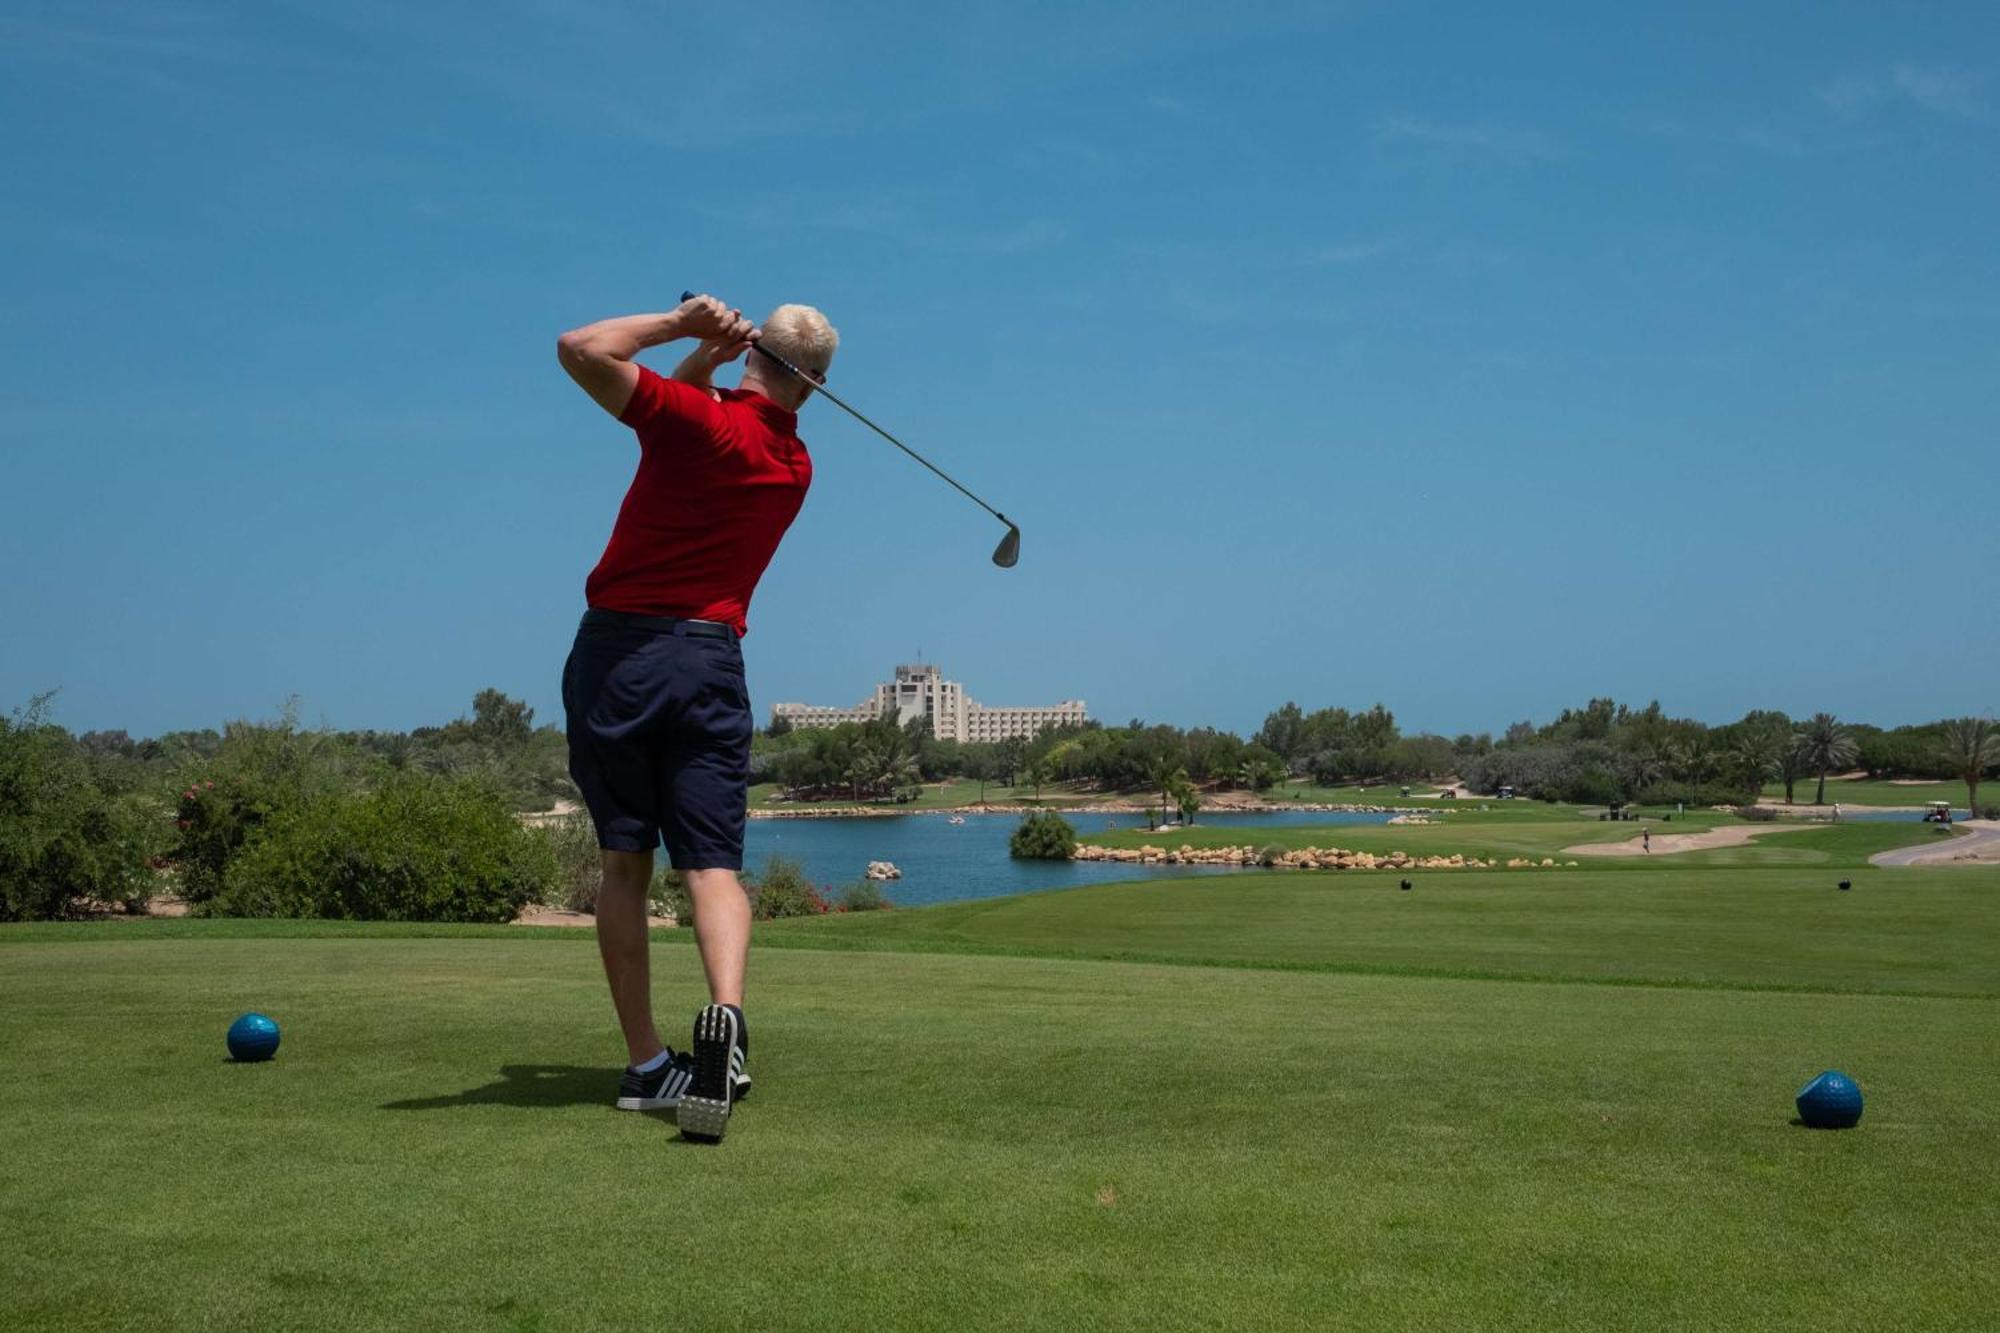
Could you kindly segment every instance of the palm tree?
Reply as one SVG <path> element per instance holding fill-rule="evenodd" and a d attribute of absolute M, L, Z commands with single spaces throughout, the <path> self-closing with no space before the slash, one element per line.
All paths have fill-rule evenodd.
<path fill-rule="evenodd" d="M 1161 795 L 1161 809 L 1163 813 L 1174 808 L 1175 804 L 1173 793 L 1176 782 L 1186 782 L 1187 776 L 1184 768 L 1170 756 L 1162 755 L 1152 761 L 1148 767 L 1148 778 L 1152 788 Z"/>
<path fill-rule="evenodd" d="M 1025 766 L 1024 775 L 1034 789 L 1035 799 L 1039 804 L 1043 784 L 1051 779 L 1053 775 L 1054 765 L 1049 756 L 1044 755 L 1031 758 Z"/>
<path fill-rule="evenodd" d="M 1818 785 L 1814 805 L 1823 805 L 1826 779 L 1829 771 L 1846 767 L 1854 761 L 1858 751 L 1850 735 L 1830 713 L 1817 713 L 1804 724 L 1801 731 L 1806 768 L 1817 771 Z"/>
<path fill-rule="evenodd" d="M 1968 788 L 1968 807 L 1973 818 L 1978 816 L 1977 791 L 1985 770 L 2000 763 L 2000 729 L 1991 718 L 1965 717 L 1945 722 L 1941 756 L 1956 778 L 1965 782 Z"/>
<path fill-rule="evenodd" d="M 1781 772 L 1783 752 L 1790 746 L 1790 735 L 1781 728 L 1759 726 L 1746 729 L 1739 738 L 1733 752 L 1733 757 L 1749 788 L 1752 802 L 1760 798 L 1765 781 L 1775 773 Z"/>
<path fill-rule="evenodd" d="M 1242 762 L 1237 771 L 1236 778 L 1238 785 L 1253 792 L 1261 792 L 1272 784 L 1276 779 L 1276 775 L 1271 766 L 1262 759 L 1252 758 Z"/>
<path fill-rule="evenodd" d="M 1199 791 L 1195 784 L 1183 775 L 1174 788 L 1174 800 L 1183 824 L 1191 824 L 1202 803 Z"/>
<path fill-rule="evenodd" d="M 1794 804 L 1794 785 L 1809 769 L 1805 737 L 1803 732 L 1794 730 L 1786 734 L 1781 743 L 1778 755 L 1778 774 L 1784 786 L 1786 805 Z"/>

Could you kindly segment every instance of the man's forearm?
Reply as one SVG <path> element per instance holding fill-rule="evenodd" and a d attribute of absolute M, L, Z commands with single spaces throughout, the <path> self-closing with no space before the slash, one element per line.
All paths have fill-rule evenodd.
<path fill-rule="evenodd" d="M 677 309 L 663 313 L 628 316 L 600 321 L 562 334 L 558 340 L 558 357 L 567 374 L 607 411 L 621 418 L 642 375 L 632 359 L 645 348 L 687 337 L 747 348 L 757 335 L 756 327 L 742 318 L 740 310 L 728 308 L 711 296 L 688 297 Z"/>
<path fill-rule="evenodd" d="M 558 342 L 564 358 L 609 359 L 629 362 L 641 350 L 686 336 L 681 311 L 618 317 L 597 322 L 564 334 Z"/>
<path fill-rule="evenodd" d="M 711 385 L 714 367 L 705 345 L 699 345 L 676 366 L 669 378 L 697 387 L 706 388 Z"/>

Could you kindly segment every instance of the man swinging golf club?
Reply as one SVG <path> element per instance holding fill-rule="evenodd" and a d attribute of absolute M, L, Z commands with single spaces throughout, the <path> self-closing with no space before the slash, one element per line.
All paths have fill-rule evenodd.
<path fill-rule="evenodd" d="M 804 501 L 813 469 L 796 429 L 796 411 L 826 375 L 839 335 L 817 309 L 782 305 L 759 328 L 711 296 L 691 296 L 669 312 L 610 319 L 566 333 L 558 340 L 559 361 L 581 389 L 638 436 L 640 461 L 602 557 L 585 584 L 588 606 L 562 677 L 571 769 L 597 829 L 604 877 L 595 912 L 600 952 L 630 1061 L 616 1103 L 625 1110 L 674 1108 L 683 1135 L 720 1141 L 732 1107 L 750 1088 L 743 998 L 752 911 L 738 876 L 742 862 L 752 721 L 739 646 L 754 588 Z M 653 1022 L 646 909 L 656 847 L 664 840 L 671 864 L 685 879 L 711 1002 L 695 1019 L 692 1051 L 677 1053 L 662 1042 Z M 635 363 L 644 348 L 683 339 L 700 342 L 669 379 Z M 715 388 L 711 375 L 760 341 L 774 355 L 749 358 L 737 390 Z"/>

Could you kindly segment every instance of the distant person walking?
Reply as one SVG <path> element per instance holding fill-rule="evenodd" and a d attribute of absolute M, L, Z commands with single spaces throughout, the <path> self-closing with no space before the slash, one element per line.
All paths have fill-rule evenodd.
<path fill-rule="evenodd" d="M 752 720 L 739 644 L 754 588 L 802 505 L 812 478 L 812 461 L 796 432 L 797 412 L 831 364 L 839 336 L 820 312 L 807 306 L 781 305 L 760 328 L 712 297 L 699 295 L 664 313 L 609 319 L 561 335 L 559 361 L 578 386 L 637 436 L 639 462 L 602 557 L 586 582 L 586 611 L 563 674 L 570 768 L 595 824 L 604 873 L 595 911 L 601 957 L 630 1060 L 616 1099 L 621 1110 L 676 1109 L 678 1126 L 689 1137 L 720 1140 L 734 1102 L 749 1091 L 747 1022 L 742 1007 L 752 917 L 741 880 Z M 647 907 L 655 850 L 662 842 L 686 885 L 711 1004 L 696 1017 L 692 1050 L 678 1053 L 661 1042 L 652 1013 Z M 803 381 L 767 357 L 748 360 L 738 390 L 714 388 L 712 374 L 761 340 L 811 378 Z M 685 338 L 700 343 L 668 379 L 634 362 L 638 351 Z"/>
<path fill-rule="evenodd" d="M 1650 828 L 1645 826 L 1642 830 L 1642 849 L 1646 854 L 1650 854 Z"/>

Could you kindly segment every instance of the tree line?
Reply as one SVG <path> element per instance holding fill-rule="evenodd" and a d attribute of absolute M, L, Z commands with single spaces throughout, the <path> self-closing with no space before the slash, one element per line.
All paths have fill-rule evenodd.
<path fill-rule="evenodd" d="M 1334 707 L 1306 711 L 1293 701 L 1271 711 L 1248 740 L 1228 731 L 1132 721 L 1121 727 L 1094 723 L 1045 730 L 1032 739 L 973 745 L 936 739 L 922 716 L 901 724 L 891 718 L 821 729 L 794 729 L 776 723 L 753 741 L 752 779 L 777 784 L 794 800 L 908 798 L 921 784 L 964 779 L 1006 788 L 1040 788 L 1058 781 L 1088 792 L 1157 794 L 1163 809 L 1183 808 L 1205 788 L 1263 791 L 1288 778 L 1324 786 L 1433 781 L 1455 775 L 1473 792 L 1492 794 L 1507 785 L 1523 796 L 1580 803 L 1739 804 L 1754 801 L 1768 782 L 1782 782 L 1789 802 L 1801 780 L 1814 780 L 1814 800 L 1824 803 L 1826 777 L 1858 767 L 1872 777 L 1963 781 L 1976 808 L 1978 783 L 2000 766 L 2000 734 L 1989 719 L 1961 718 L 1887 729 L 1819 713 L 1797 721 L 1780 711 L 1759 709 L 1723 726 L 1668 716 L 1656 700 L 1641 708 L 1597 697 L 1541 726 L 1522 720 L 1499 734 L 1405 735 L 1383 704 L 1357 711 Z"/>
<path fill-rule="evenodd" d="M 530 840 L 517 816 L 574 796 L 561 729 L 539 725 L 525 702 L 488 688 L 474 697 L 469 715 L 405 732 L 302 727 L 289 707 L 278 719 L 136 739 L 121 730 L 73 734 L 52 721 L 48 696 L 0 719 L 0 920 L 63 914 L 76 903 L 140 903 L 166 878 L 198 909 L 235 914 L 367 915 L 446 913 L 457 919 L 505 919 L 562 872 L 538 833 Z M 1823 803 L 1829 775 L 1858 767 L 1873 776 L 1962 781 L 1976 810 L 1980 783 L 2000 771 L 2000 732 L 1989 719 L 1967 717 L 1886 729 L 1818 714 L 1799 720 L 1765 709 L 1718 727 L 1606 699 L 1593 699 L 1542 726 L 1520 721 L 1499 734 L 1404 735 L 1386 707 L 1303 709 L 1291 701 L 1270 712 L 1253 735 L 1134 721 L 1049 729 L 1031 739 L 969 745 L 933 738 L 924 719 L 757 733 L 750 774 L 800 800 L 910 798 L 926 783 L 962 780 L 1040 797 L 1054 783 L 1078 793 L 1143 794 L 1162 811 L 1193 817 L 1207 791 L 1264 791 L 1293 778 L 1328 786 L 1460 779 L 1469 789 L 1577 803 L 1746 804 L 1777 781 L 1791 800 L 1805 781 Z M 589 839 L 578 837 L 577 873 L 587 879 Z"/>

